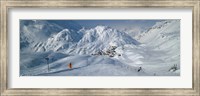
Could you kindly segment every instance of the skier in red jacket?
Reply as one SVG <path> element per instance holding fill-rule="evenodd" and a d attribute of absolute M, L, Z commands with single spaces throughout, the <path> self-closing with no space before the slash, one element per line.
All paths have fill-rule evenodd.
<path fill-rule="evenodd" d="M 68 68 L 71 69 L 72 69 L 72 65 L 71 61 L 68 65 Z"/>

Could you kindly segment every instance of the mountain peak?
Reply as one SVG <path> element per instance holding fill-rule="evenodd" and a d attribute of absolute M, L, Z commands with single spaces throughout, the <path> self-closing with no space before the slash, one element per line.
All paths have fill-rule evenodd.
<path fill-rule="evenodd" d="M 102 25 L 98 25 L 94 28 L 97 30 L 102 31 L 109 28 L 110 27 Z"/>
<path fill-rule="evenodd" d="M 61 41 L 72 42 L 76 42 L 82 37 L 81 34 L 80 34 L 76 31 L 68 29 L 63 29 L 63 30 L 56 34 L 54 37 L 56 41 Z"/>
<path fill-rule="evenodd" d="M 69 30 L 67 29 L 63 29 L 62 31 L 55 35 L 56 40 L 58 41 L 64 38 L 67 38 L 69 33 Z"/>
<path fill-rule="evenodd" d="M 107 26 L 100 25 L 96 26 L 93 30 L 94 30 L 100 35 L 104 34 L 103 33 L 112 31 L 112 28 L 111 28 Z"/>

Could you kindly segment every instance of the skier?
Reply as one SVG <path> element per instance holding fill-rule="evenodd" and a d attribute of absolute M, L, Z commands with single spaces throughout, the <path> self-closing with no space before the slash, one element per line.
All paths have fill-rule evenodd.
<path fill-rule="evenodd" d="M 139 67 L 138 71 L 139 73 L 142 69 L 142 67 Z"/>
<path fill-rule="evenodd" d="M 68 68 L 71 69 L 72 69 L 72 65 L 71 61 L 68 65 Z"/>

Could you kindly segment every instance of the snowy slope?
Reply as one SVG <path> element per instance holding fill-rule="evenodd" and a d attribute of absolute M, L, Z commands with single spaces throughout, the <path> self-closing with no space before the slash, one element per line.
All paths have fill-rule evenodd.
<path fill-rule="evenodd" d="M 124 64 L 129 65 L 136 68 L 142 67 L 143 71 L 148 73 L 148 75 L 166 76 L 171 75 L 179 75 L 180 73 L 178 72 L 180 68 L 180 59 L 179 52 L 169 53 L 171 51 L 167 50 L 155 50 L 153 47 L 140 45 L 139 46 L 131 45 L 125 45 L 121 47 L 118 47 L 116 50 L 117 53 L 121 54 L 121 56 L 117 56 L 117 55 L 113 58 L 115 58 Z M 173 72 L 169 71 L 172 66 L 175 66 L 173 65 L 177 65 L 177 70 Z"/>
<path fill-rule="evenodd" d="M 170 56 L 174 58 L 172 59 L 179 60 L 180 58 L 180 20 L 168 20 L 166 21 L 158 22 L 151 28 L 145 32 L 141 34 L 136 37 L 138 41 L 144 44 L 144 46 L 152 47 L 154 51 L 155 50 L 159 50 L 166 51 L 168 56 Z M 170 58 L 166 58 L 166 60 L 170 61 L 171 60 Z"/>
<path fill-rule="evenodd" d="M 52 61 L 49 65 L 50 65 L 50 69 L 48 72 L 48 67 L 45 61 L 46 60 L 40 60 L 42 58 L 36 58 L 32 60 L 37 61 L 39 60 L 41 61 L 41 64 L 40 65 L 28 68 L 28 70 L 25 70 L 24 66 L 22 67 L 21 76 L 64 76 L 125 76 L 132 76 L 138 75 L 136 76 L 151 75 L 141 71 L 142 72 L 137 72 L 137 67 L 126 65 L 122 63 L 116 59 L 107 57 L 108 56 L 100 56 L 82 55 L 78 55 L 72 56 L 74 55 L 70 55 L 63 58 L 61 55 L 60 59 Z M 68 64 L 71 62 L 73 64 L 73 68 L 72 69 L 68 68 Z M 61 54 L 60 53 L 56 53 L 51 56 L 58 57 L 56 56 Z M 36 54 L 33 56 L 41 56 L 41 54 Z M 27 63 L 23 62 L 22 66 L 23 65 L 26 65 Z M 34 65 L 33 63 L 29 62 L 30 65 Z M 27 59 L 30 57 L 24 57 Z M 48 55 L 46 54 L 48 53 L 44 54 L 42 55 Z"/>
<path fill-rule="evenodd" d="M 156 76 L 168 76 L 179 75 L 178 70 L 174 72 L 169 71 L 169 70 L 173 65 L 176 61 L 172 61 L 168 62 L 165 61 L 164 58 L 169 56 L 162 56 L 167 54 L 164 53 L 166 52 L 152 50 L 148 49 L 149 48 L 143 49 L 139 48 L 135 46 L 129 45 L 125 45 L 123 51 L 120 47 L 116 50 L 117 52 L 121 51 L 122 56 L 116 56 L 112 58 L 107 56 L 103 56 L 81 55 L 67 55 L 59 53 L 54 53 L 54 54 L 49 53 L 35 54 L 29 55 L 31 54 L 23 54 L 23 58 L 21 64 L 21 76 Z M 49 55 L 50 54 L 51 54 L 50 64 L 50 69 L 48 72 L 48 66 L 44 58 Z M 72 63 L 72 69 L 69 68 L 67 64 Z M 142 67 L 142 70 L 138 72 L 139 67 Z M 40 65 L 35 65 L 38 64 Z"/>
<path fill-rule="evenodd" d="M 60 31 L 53 34 L 46 39 L 46 41 L 39 42 L 32 47 L 34 51 L 33 53 L 24 51 L 25 52 L 20 52 L 20 75 L 23 76 L 179 76 L 180 74 L 180 20 L 168 20 L 164 21 L 158 22 L 151 28 L 142 33 L 134 37 L 137 41 L 130 36 L 124 32 L 119 31 L 105 26 L 96 26 L 95 28 L 87 29 L 83 28 L 77 31 L 69 28 L 65 28 Z M 105 51 L 112 47 L 110 46 L 117 46 L 114 50 L 117 54 L 112 57 L 105 55 L 90 55 L 100 51 Z M 47 61 L 45 61 L 46 56 L 50 59 L 49 64 L 51 69 L 48 71 Z M 72 69 L 68 68 L 68 63 L 72 63 Z M 174 65 L 177 68 L 174 71 Z"/>
<path fill-rule="evenodd" d="M 128 34 L 129 35 L 134 38 L 136 36 L 140 34 L 144 31 L 146 31 L 146 29 L 134 28 L 126 28 L 122 31 Z"/>
<path fill-rule="evenodd" d="M 165 48 L 173 46 L 174 44 L 178 44 L 180 40 L 180 20 L 169 20 L 165 21 L 157 22 L 153 27 L 135 37 L 136 39 L 137 40 L 142 43 L 147 44 L 150 46 L 159 47 L 162 49 L 163 48 Z"/>

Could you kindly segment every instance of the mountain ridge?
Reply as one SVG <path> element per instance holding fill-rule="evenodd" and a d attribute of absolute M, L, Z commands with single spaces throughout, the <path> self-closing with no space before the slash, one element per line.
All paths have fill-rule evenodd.
<path fill-rule="evenodd" d="M 130 37 L 130 36 L 123 32 L 121 32 L 115 29 L 105 26 L 96 26 L 95 28 L 87 29 L 80 30 L 84 32 L 84 34 L 80 33 L 79 31 L 75 31 L 67 29 L 64 29 L 51 37 L 46 40 L 48 41 L 41 43 L 37 43 L 40 45 L 33 49 L 37 52 L 56 51 L 61 51 L 65 53 L 84 54 L 94 53 L 99 51 L 100 50 L 106 50 L 111 46 L 121 46 L 127 44 L 134 44 L 136 45 L 140 43 L 138 42 Z"/>

